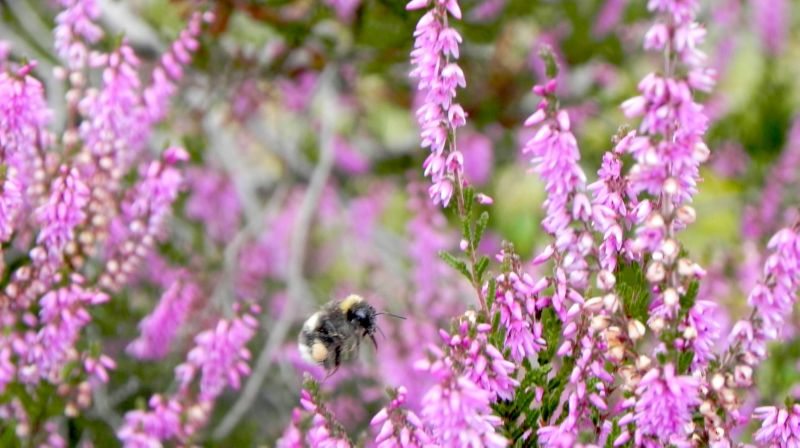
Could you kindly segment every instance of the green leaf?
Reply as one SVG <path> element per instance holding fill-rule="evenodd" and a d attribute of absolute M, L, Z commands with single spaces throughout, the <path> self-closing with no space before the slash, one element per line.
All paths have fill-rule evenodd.
<path fill-rule="evenodd" d="M 545 65 L 546 70 L 545 70 L 547 78 L 551 79 L 555 78 L 558 74 L 558 65 L 556 61 L 554 53 L 551 47 L 547 45 L 543 45 L 539 53 L 540 58 L 542 59 Z"/>
<path fill-rule="evenodd" d="M 687 312 L 694 306 L 699 288 L 699 282 L 695 280 L 691 282 L 686 293 L 680 299 L 680 306 L 683 311 Z"/>
<path fill-rule="evenodd" d="M 617 277 L 616 290 L 620 298 L 626 314 L 627 315 L 645 323 L 648 317 L 648 310 L 650 303 L 650 297 L 648 283 L 642 270 L 638 263 L 627 264 L 622 262 L 619 266 L 616 276 Z"/>
<path fill-rule="evenodd" d="M 605 448 L 613 448 L 613 443 L 621 433 L 621 429 L 618 424 L 617 418 L 612 421 L 612 429 L 606 441 Z"/>
<path fill-rule="evenodd" d="M 489 218 L 489 214 L 487 211 L 483 211 L 477 221 L 473 238 L 473 246 L 477 248 L 481 240 L 488 223 Z"/>
<path fill-rule="evenodd" d="M 485 255 L 480 258 L 476 264 L 476 275 L 477 279 L 476 280 L 480 283 L 482 283 L 483 278 L 489 265 L 489 258 Z"/>
<path fill-rule="evenodd" d="M 486 297 L 487 301 L 487 305 L 489 309 L 492 309 L 496 294 L 496 279 L 492 278 L 488 280 L 487 295 Z M 497 330 L 497 326 L 493 326 L 493 331 Z"/>
<path fill-rule="evenodd" d="M 464 200 L 466 216 L 470 218 L 473 209 L 474 201 L 475 191 L 473 187 L 464 187 Z"/>
<path fill-rule="evenodd" d="M 546 343 L 546 349 L 539 353 L 539 364 L 548 364 L 556 352 L 560 337 L 562 324 L 552 308 L 545 308 L 542 313 L 541 319 L 543 326 L 543 333 Z"/>
<path fill-rule="evenodd" d="M 460 260 L 453 255 L 448 252 L 444 251 L 439 251 L 439 257 L 449 265 L 461 273 L 467 280 L 472 281 L 472 276 L 468 269 L 467 265 L 464 261 Z"/>
<path fill-rule="evenodd" d="M 687 372 L 694 358 L 695 354 L 693 351 L 685 351 L 679 353 L 677 365 L 678 373 L 683 374 Z"/>
<path fill-rule="evenodd" d="M 543 419 L 546 421 L 549 421 L 558 405 L 560 401 L 560 396 L 556 394 L 550 394 L 548 398 L 544 402 L 543 406 L 541 410 Z"/>

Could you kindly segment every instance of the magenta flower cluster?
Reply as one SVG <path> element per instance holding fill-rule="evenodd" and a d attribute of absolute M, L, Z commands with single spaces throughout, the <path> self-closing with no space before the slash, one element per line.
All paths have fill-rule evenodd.
<path fill-rule="evenodd" d="M 98 24 L 101 9 L 95 0 L 61 0 L 54 33 L 55 49 L 63 65 L 55 69 L 55 77 L 67 84 L 65 123 L 54 125 L 41 82 L 36 77 L 36 62 L 16 62 L 4 51 L 0 77 L 0 238 L 3 248 L 21 261 L 11 266 L 2 265 L 7 275 L 0 301 L 2 319 L 0 333 L 0 413 L 16 427 L 16 435 L 32 446 L 65 446 L 57 431 L 58 415 L 33 414 L 29 402 L 53 386 L 66 416 L 74 417 L 93 404 L 93 387 L 109 381 L 109 373 L 118 364 L 85 334 L 93 319 L 93 309 L 113 300 L 111 295 L 136 280 L 140 266 L 164 236 L 174 203 L 184 188 L 182 165 L 189 157 L 181 147 L 168 147 L 159 158 L 149 155 L 149 137 L 155 125 L 167 115 L 170 101 L 198 43 L 202 25 L 214 17 L 197 12 L 147 78 L 141 77 L 139 57 L 124 39 L 107 52 L 100 49 L 104 33 Z M 237 317 L 220 321 L 194 337 L 196 345 L 176 371 L 180 389 L 172 396 L 153 395 L 148 409 L 128 413 L 118 435 L 126 446 L 159 446 L 167 440 L 187 442 L 206 422 L 214 401 L 226 386 L 238 387 L 242 376 L 249 374 L 247 343 L 257 331 L 256 307 L 236 304 Z M 144 360 L 165 357 L 201 295 L 201 288 L 185 275 L 176 277 L 157 307 L 140 325 L 142 335 L 128 346 L 129 353 Z M 52 132 L 52 126 L 65 129 L 58 136 Z"/>
<path fill-rule="evenodd" d="M 421 18 L 414 33 L 415 38 L 414 49 L 411 56 L 413 68 L 410 76 L 418 79 L 418 87 L 422 105 L 417 109 L 416 114 L 421 130 L 422 146 L 429 148 L 431 153 L 426 159 L 424 165 L 425 175 L 430 177 L 433 184 L 429 189 L 429 193 L 434 202 L 447 206 L 453 196 L 455 189 L 461 187 L 463 168 L 463 155 L 455 148 L 455 130 L 466 125 L 466 113 L 460 105 L 454 102 L 457 88 L 467 86 L 463 71 L 456 61 L 459 56 L 459 45 L 462 39 L 459 33 L 449 25 L 449 19 L 461 19 L 461 10 L 456 0 L 412 0 L 405 7 L 410 10 L 424 9 L 433 1 L 433 8 Z"/>

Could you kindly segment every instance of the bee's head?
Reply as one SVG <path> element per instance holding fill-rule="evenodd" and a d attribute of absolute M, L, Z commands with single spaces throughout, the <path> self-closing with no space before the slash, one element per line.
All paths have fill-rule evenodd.
<path fill-rule="evenodd" d="M 376 310 L 370 305 L 365 302 L 359 302 L 347 311 L 347 319 L 352 322 L 362 329 L 365 335 L 371 335 L 375 333 L 376 329 Z"/>

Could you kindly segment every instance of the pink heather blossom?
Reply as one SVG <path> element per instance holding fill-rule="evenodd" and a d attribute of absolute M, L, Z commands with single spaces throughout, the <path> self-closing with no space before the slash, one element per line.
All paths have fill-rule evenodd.
<path fill-rule="evenodd" d="M 62 369 L 68 362 L 75 361 L 78 355 L 74 348 L 82 330 L 91 320 L 87 307 L 105 302 L 109 299 L 107 295 L 81 287 L 82 280 L 76 275 L 71 285 L 47 292 L 39 301 L 40 309 L 38 319 L 40 326 L 38 330 L 27 331 L 21 340 L 13 346 L 20 361 L 19 378 L 23 383 L 35 384 L 41 379 L 56 383 L 61 379 Z"/>
<path fill-rule="evenodd" d="M 255 333 L 257 322 L 250 313 L 260 312 L 257 306 L 252 306 L 245 312 L 240 312 L 240 304 L 235 304 L 234 311 L 237 315 L 232 320 L 220 319 L 214 328 L 200 333 L 195 338 L 196 345 L 187 355 L 186 361 L 175 368 L 175 375 L 180 387 L 176 393 L 169 397 L 154 395 L 149 402 L 150 411 L 129 411 L 125 416 L 125 422 L 116 434 L 126 448 L 146 448 L 163 446 L 163 442 L 174 440 L 183 446 L 206 424 L 211 414 L 214 401 L 227 385 L 238 389 L 242 376 L 249 373 L 248 361 L 251 356 L 245 346 Z M 197 381 L 197 389 L 189 387 Z"/>
<path fill-rule="evenodd" d="M 440 330 L 440 335 L 449 348 L 450 354 L 444 361 L 445 365 L 455 360 L 465 369 L 465 377 L 475 383 L 475 385 L 488 392 L 492 400 L 501 399 L 511 399 L 518 382 L 512 377 L 516 368 L 514 364 L 504 359 L 503 355 L 495 346 L 488 342 L 488 334 L 492 326 L 488 324 L 475 324 L 470 321 L 473 317 L 469 316 L 460 322 L 457 333 L 452 335 Z"/>
<path fill-rule="evenodd" d="M 444 370 L 439 375 L 445 375 L 438 384 L 432 387 L 423 398 L 422 416 L 425 422 L 430 425 L 433 438 L 436 442 L 444 446 L 498 447 L 507 447 L 508 441 L 495 430 L 501 423 L 501 419 L 491 414 L 490 401 L 490 394 L 465 377 L 456 376 L 451 372 Z"/>
<path fill-rule="evenodd" d="M 426 432 L 423 422 L 413 411 L 401 408 L 406 401 L 407 393 L 406 388 L 401 386 L 395 392 L 396 396 L 372 418 L 370 425 L 377 433 L 375 440 L 376 448 L 406 448 L 427 447 L 434 448 L 438 446 L 432 442 L 430 435 Z"/>
<path fill-rule="evenodd" d="M 339 19 L 348 22 L 352 20 L 355 12 L 361 4 L 361 0 L 324 0 L 326 4 L 334 8 Z"/>
<path fill-rule="evenodd" d="M 342 429 L 333 419 L 328 409 L 321 403 L 317 401 L 318 397 L 304 388 L 301 392 L 301 397 L 300 402 L 303 409 L 307 412 L 311 414 L 311 426 L 308 430 L 305 440 L 308 446 L 332 448 L 350 448 L 351 444 L 344 433 Z"/>
<path fill-rule="evenodd" d="M 773 236 L 768 245 L 772 252 L 765 261 L 762 280 L 749 292 L 748 302 L 755 312 L 755 322 L 741 321 L 734 326 L 731 337 L 735 341 L 741 342 L 750 362 L 754 363 L 766 357 L 766 342 L 780 338 L 786 320 L 790 315 L 800 288 L 800 236 L 796 225 L 794 228 L 785 228 Z"/>
<path fill-rule="evenodd" d="M 504 347 L 510 349 L 510 358 L 517 363 L 540 352 L 545 346 L 542 323 L 535 317 L 537 309 L 536 300 L 539 293 L 550 284 L 545 280 L 535 283 L 529 274 L 520 272 L 519 260 L 510 260 L 514 271 L 507 274 L 501 273 L 496 278 L 496 295 L 493 308 L 500 311 L 500 323 L 505 329 Z"/>
<path fill-rule="evenodd" d="M 791 3 L 787 0 L 750 0 L 750 5 L 752 9 L 752 17 L 757 31 L 761 39 L 762 45 L 767 51 L 773 55 L 777 55 L 781 53 L 786 44 L 789 33 L 789 28 L 792 15 L 791 10 Z"/>
<path fill-rule="evenodd" d="M 89 152 L 106 166 L 113 166 L 120 170 L 126 170 L 135 159 L 146 141 L 148 132 L 146 112 L 143 107 L 140 95 L 141 83 L 137 73 L 139 61 L 132 48 L 124 43 L 116 51 L 107 56 L 107 61 L 103 70 L 103 87 L 99 90 L 89 89 L 79 104 L 79 110 L 84 118 L 80 125 L 80 136 Z"/>
<path fill-rule="evenodd" d="M 707 300 L 697 300 L 690 310 L 686 318 L 686 322 L 678 327 L 682 334 L 687 334 L 687 328 L 695 336 L 689 341 L 685 349 L 691 350 L 694 354 L 692 365 L 693 369 L 706 366 L 708 362 L 715 358 L 714 352 L 721 333 L 721 328 L 716 311 L 718 307 L 717 303 Z"/>
<path fill-rule="evenodd" d="M 189 316 L 191 308 L 199 298 L 201 291 L 199 287 L 190 280 L 183 278 L 177 280 L 165 291 L 153 312 L 144 318 L 139 325 L 141 333 L 137 339 L 131 342 L 127 348 L 128 353 L 140 359 L 148 359 L 153 360 L 160 359 L 167 355 L 177 334 Z M 181 277 L 186 277 L 186 273 Z"/>
<path fill-rule="evenodd" d="M 223 243 L 232 240 L 240 226 L 242 209 L 238 194 L 232 179 L 223 173 L 210 169 L 192 168 L 187 171 L 187 189 L 190 194 L 185 206 L 185 213 L 187 217 L 201 222 L 210 238 L 216 242 Z"/>
<path fill-rule="evenodd" d="M 167 115 L 169 100 L 174 94 L 177 88 L 176 84 L 183 76 L 183 68 L 191 62 L 191 55 L 200 47 L 197 39 L 200 34 L 203 23 L 208 23 L 212 21 L 214 16 L 209 12 L 202 13 L 196 12 L 190 18 L 185 29 L 181 31 L 180 35 L 172 44 L 169 50 L 162 55 L 159 65 L 153 69 L 150 84 L 144 89 L 142 96 L 146 112 L 146 124 L 151 125 L 163 119 Z"/>
<path fill-rule="evenodd" d="M 632 131 L 620 140 L 617 144 L 614 151 L 605 153 L 598 174 L 598 180 L 588 186 L 588 190 L 592 192 L 592 220 L 594 228 L 603 234 L 603 239 L 598 249 L 600 267 L 608 272 L 614 272 L 617 264 L 618 255 L 622 252 L 625 243 L 624 232 L 628 219 L 629 211 L 625 200 L 635 198 L 629 190 L 627 178 L 622 176 L 622 162 L 620 158 L 630 140 L 635 137 L 635 132 Z"/>
<path fill-rule="evenodd" d="M 506 447 L 509 441 L 496 432 L 496 428 L 502 421 L 491 413 L 490 403 L 499 398 L 511 398 L 518 383 L 513 377 L 514 364 L 505 360 L 500 352 L 487 341 L 487 334 L 492 325 L 475 322 L 475 313 L 468 311 L 460 320 L 457 333 L 452 335 L 439 331 L 445 342 L 445 353 L 433 348 L 434 361 L 424 360 L 417 362 L 416 368 L 430 373 L 437 381 L 422 398 L 422 417 L 430 426 L 434 441 L 444 446 L 471 446 Z"/>
<path fill-rule="evenodd" d="M 757 241 L 775 231 L 782 223 L 779 215 L 786 191 L 798 178 L 797 172 L 800 167 L 800 118 L 796 118 L 791 128 L 786 145 L 766 177 L 765 184 L 762 191 L 761 196 L 756 205 L 746 208 L 743 220 L 743 233 L 746 238 Z"/>
<path fill-rule="evenodd" d="M 698 0 L 648 0 L 648 10 L 665 13 L 671 15 L 674 21 L 678 23 L 685 23 L 694 19 L 694 16 L 699 6 Z"/>
<path fill-rule="evenodd" d="M 68 67 L 72 70 L 79 70 L 85 68 L 90 56 L 90 45 L 95 43 L 104 36 L 102 29 L 95 23 L 101 15 L 100 5 L 94 0 L 58 0 L 63 8 L 56 18 L 56 26 L 54 30 L 54 41 L 56 52 L 61 59 L 67 62 Z"/>
<path fill-rule="evenodd" d="M 0 337 L 0 394 L 4 393 L 6 386 L 14 380 L 16 369 L 15 363 L 12 360 L 12 350 L 10 337 L 4 335 Z"/>
<path fill-rule="evenodd" d="M 604 36 L 618 26 L 629 0 L 605 0 L 601 9 L 597 16 L 593 29 L 593 33 L 597 36 Z"/>
<path fill-rule="evenodd" d="M 634 157 L 636 164 L 631 170 L 631 188 L 634 193 L 647 192 L 654 196 L 665 194 L 676 207 L 688 202 L 695 193 L 699 174 L 699 165 L 708 158 L 709 150 L 701 139 L 708 126 L 708 119 L 701 105 L 694 101 L 692 89 L 710 91 L 715 81 L 715 72 L 704 67 L 706 56 L 699 48 L 705 37 L 705 29 L 693 21 L 697 5 L 695 0 L 650 0 L 648 8 L 671 16 L 672 22 L 656 22 L 645 35 L 645 49 L 677 55 L 677 61 L 685 65 L 688 73 L 685 78 L 673 75 L 675 68 L 668 64 L 666 74 L 649 73 L 638 85 L 641 95 L 625 101 L 622 105 L 623 112 L 630 118 L 641 116 L 640 135 L 631 142 L 628 150 Z M 653 243 L 657 245 L 661 240 L 657 237 Z"/>
<path fill-rule="evenodd" d="M 175 369 L 176 376 L 180 383 L 182 389 L 186 389 L 193 380 L 197 379 L 199 383 L 199 395 L 200 401 L 213 401 L 223 390 L 227 386 L 237 390 L 240 386 L 242 377 L 248 375 L 250 371 L 248 364 L 251 356 L 246 345 L 255 334 L 258 327 L 258 321 L 251 315 L 246 313 L 242 316 L 229 320 L 221 319 L 214 328 L 202 332 L 195 337 L 195 347 L 188 353 L 186 361 Z"/>
<path fill-rule="evenodd" d="M 276 448 L 303 448 L 303 434 L 299 428 L 302 418 L 302 412 L 299 408 L 292 409 L 292 414 L 290 422 L 285 429 L 281 437 L 276 442 Z"/>
<path fill-rule="evenodd" d="M 761 420 L 761 427 L 754 433 L 754 440 L 762 446 L 768 446 L 784 448 L 788 448 L 800 446 L 800 405 L 794 404 L 788 408 L 778 408 L 774 406 L 767 406 L 756 408 L 753 415 L 754 419 Z"/>
<path fill-rule="evenodd" d="M 595 244 L 588 230 L 579 233 L 572 222 L 588 222 L 591 215 L 591 204 L 584 192 L 586 177 L 579 165 L 580 155 L 575 137 L 570 130 L 570 119 L 567 111 L 560 111 L 550 106 L 558 101 L 555 96 L 557 81 L 553 79 L 544 84 L 533 87 L 534 93 L 542 97 L 536 111 L 525 122 L 525 126 L 538 126 L 537 133 L 525 144 L 522 153 L 532 155 L 533 169 L 544 183 L 547 198 L 544 203 L 546 214 L 541 226 L 556 239 L 545 248 L 543 252 L 532 261 L 535 266 L 541 264 L 554 257 L 557 261 L 552 277 L 547 278 L 554 287 L 551 302 L 558 316 L 565 322 L 564 333 L 569 338 L 559 349 L 559 355 L 567 354 L 574 346 L 577 323 L 568 324 L 567 320 L 575 318 L 576 314 L 567 314 L 574 303 L 583 303 L 583 297 L 580 291 L 586 288 L 589 276 L 587 257 Z"/>
<path fill-rule="evenodd" d="M 15 73 L 8 71 L 0 73 L 0 158 L 5 166 L 1 181 L 0 200 L 0 241 L 5 242 L 10 240 L 20 214 L 26 202 L 25 191 L 33 181 L 32 162 L 38 151 L 44 150 L 44 144 L 47 132 L 45 126 L 50 122 L 51 114 L 45 101 L 43 85 L 28 73 L 36 66 L 34 62 L 18 69 Z"/>
<path fill-rule="evenodd" d="M 699 404 L 698 393 L 699 381 L 691 376 L 677 376 L 673 364 L 667 364 L 662 369 L 654 368 L 644 375 L 636 389 L 637 399 L 635 409 L 636 436 L 637 444 L 642 444 L 644 440 L 653 439 L 658 442 L 676 444 L 685 443 L 687 434 L 686 426 L 692 421 L 693 407 Z"/>
<path fill-rule="evenodd" d="M 81 178 L 76 167 L 69 168 L 63 165 L 60 170 L 60 174 L 52 183 L 49 200 L 36 211 L 37 219 L 42 227 L 36 241 L 44 246 L 51 253 L 60 254 L 68 243 L 73 241 L 75 228 L 84 221 L 86 217 L 85 208 L 89 201 L 90 191 Z"/>
<path fill-rule="evenodd" d="M 493 149 L 491 139 L 485 135 L 474 131 L 465 130 L 459 133 L 457 139 L 458 145 L 466 161 L 464 165 L 464 171 L 466 176 L 473 185 L 482 185 L 488 182 L 493 169 Z"/>
<path fill-rule="evenodd" d="M 422 98 L 422 103 L 416 113 L 421 130 L 421 145 L 430 149 L 430 154 L 423 164 L 425 175 L 430 177 L 433 184 L 428 191 L 435 204 L 448 205 L 463 172 L 463 156 L 457 149 L 450 136 L 456 129 L 466 124 L 466 114 L 461 106 L 454 102 L 457 87 L 466 87 L 465 74 L 455 61 L 459 56 L 459 45 L 462 41 L 460 34 L 448 25 L 447 18 L 448 14 L 455 19 L 461 19 L 461 10 L 456 0 L 435 0 L 433 9 L 429 11 L 419 20 L 414 34 L 415 38 L 414 49 L 411 54 L 411 62 L 413 69 L 409 76 L 418 79 L 418 91 Z M 426 8 L 429 1 L 413 0 L 406 5 L 409 10 Z"/>
<path fill-rule="evenodd" d="M 540 125 L 535 135 L 523 148 L 523 153 L 531 155 L 534 168 L 544 182 L 548 196 L 544 204 L 547 216 L 542 225 L 547 232 L 553 235 L 558 235 L 567 228 L 572 220 L 587 212 L 583 206 L 588 206 L 588 201 L 584 204 L 577 202 L 571 209 L 567 206 L 574 195 L 585 187 L 586 177 L 579 165 L 580 155 L 576 140 L 570 129 L 570 119 L 567 111 L 559 111 L 556 116 L 547 117 L 546 110 L 550 101 L 546 98 L 541 101 L 538 110 L 525 121 L 526 126 Z M 554 93 L 557 85 L 556 81 L 550 81 L 547 85 L 534 88 L 537 94 L 548 96 Z"/>
<path fill-rule="evenodd" d="M 472 22 L 489 22 L 495 20 L 503 11 L 508 0 L 481 0 L 478 4 L 471 9 L 468 14 L 468 20 Z"/>
<path fill-rule="evenodd" d="M 150 411 L 135 410 L 125 413 L 124 423 L 117 433 L 119 439 L 125 448 L 149 448 L 163 446 L 161 442 L 177 437 L 182 433 L 182 426 L 181 421 L 183 408 L 179 401 L 173 398 L 167 399 L 159 395 L 154 395 L 149 401 Z"/>
<path fill-rule="evenodd" d="M 172 205 L 183 185 L 183 175 L 174 165 L 179 161 L 184 161 L 189 157 L 182 148 L 170 148 L 164 153 L 163 161 L 153 161 L 142 166 L 139 171 L 140 179 L 128 192 L 121 205 L 122 215 L 117 217 L 112 224 L 111 237 L 108 242 L 107 269 L 99 281 L 104 288 L 114 289 L 125 283 L 142 259 L 152 248 L 156 239 L 161 236 L 166 219 L 171 212 Z"/>
<path fill-rule="evenodd" d="M 279 80 L 277 84 L 281 90 L 283 103 L 289 110 L 299 112 L 305 110 L 309 105 L 316 87 L 319 75 L 315 72 L 311 71 L 305 71 L 291 78 Z"/>
<path fill-rule="evenodd" d="M 344 172 L 351 175 L 364 174 L 369 170 L 370 165 L 368 159 L 363 155 L 344 138 L 340 136 L 336 136 L 334 140 L 334 150 L 335 162 L 338 168 Z"/>

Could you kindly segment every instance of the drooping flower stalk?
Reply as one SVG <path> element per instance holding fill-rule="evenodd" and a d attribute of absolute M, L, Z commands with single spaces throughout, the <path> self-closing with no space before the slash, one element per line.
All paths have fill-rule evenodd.
<path fill-rule="evenodd" d="M 460 34 L 449 25 L 450 18 L 461 20 L 461 10 L 456 0 L 410 0 L 405 9 L 412 10 L 427 8 L 433 2 L 433 8 L 423 15 L 416 27 L 414 49 L 411 54 L 412 71 L 410 77 L 418 79 L 418 92 L 421 98 L 421 105 L 415 113 L 421 128 L 421 144 L 432 151 L 423 164 L 425 175 L 430 176 L 433 183 L 428 192 L 434 204 L 446 207 L 455 195 L 457 213 L 464 229 L 462 249 L 468 257 L 468 267 L 465 274 L 472 284 L 483 312 L 488 313 L 476 244 L 472 237 L 473 218 L 471 212 L 473 199 L 483 204 L 490 204 L 493 200 L 484 194 L 472 195 L 467 192 L 468 185 L 464 175 L 464 157 L 457 147 L 456 130 L 466 124 L 466 114 L 461 106 L 455 100 L 457 87 L 466 87 L 465 75 L 456 61 L 459 56 L 459 45 L 462 41 Z"/>
<path fill-rule="evenodd" d="M 426 160 L 424 166 L 426 175 L 431 177 L 433 184 L 428 191 L 434 203 L 447 206 L 456 190 L 462 187 L 463 157 L 455 146 L 455 129 L 466 125 L 465 114 L 461 106 L 454 102 L 457 87 L 465 87 L 466 83 L 463 71 L 456 62 L 459 56 L 459 45 L 462 39 L 458 32 L 449 26 L 450 17 L 461 20 L 461 10 L 456 0 L 412 0 L 407 5 L 407 10 L 424 9 L 433 1 L 433 8 L 421 18 L 414 33 L 415 39 L 414 49 L 411 55 L 413 68 L 410 76 L 418 79 L 418 89 L 423 98 L 421 106 L 416 113 L 421 129 L 422 146 L 430 148 L 431 153 Z"/>

